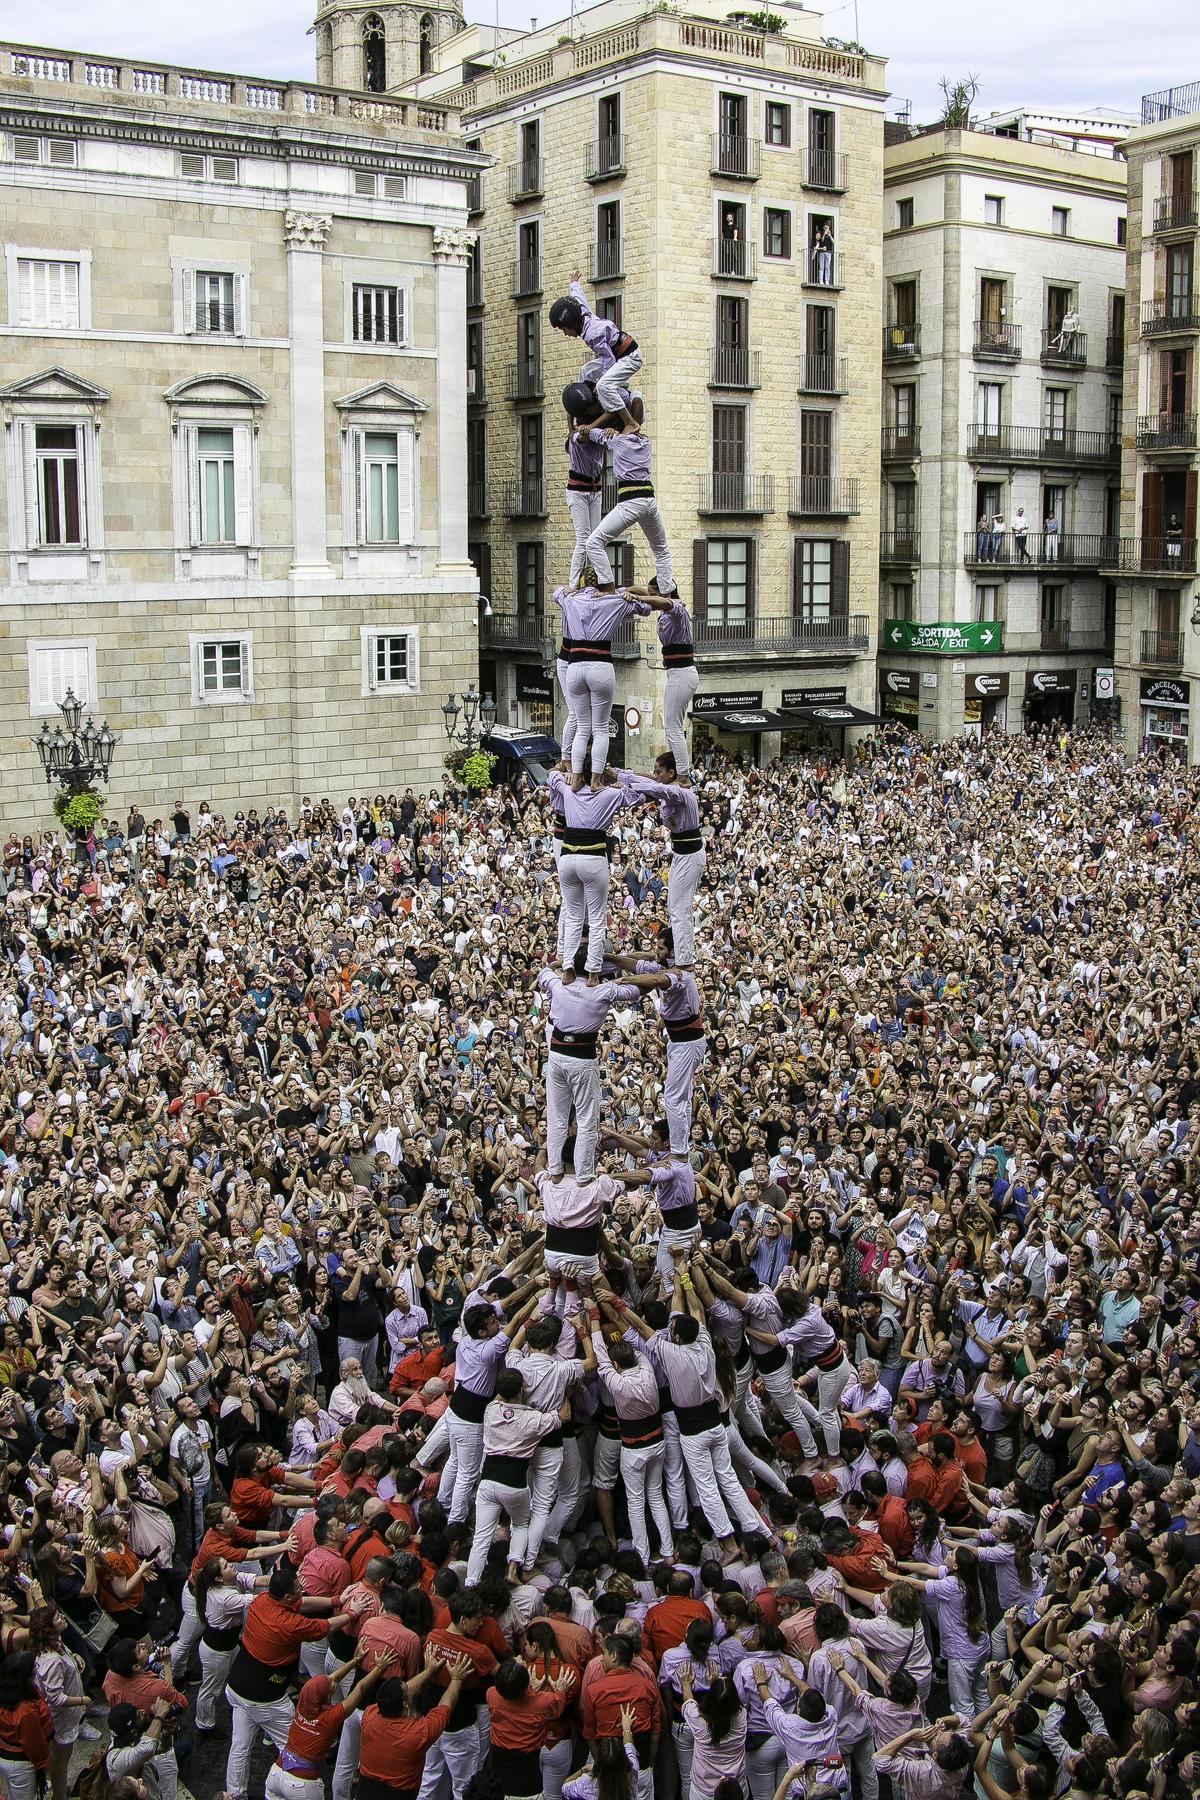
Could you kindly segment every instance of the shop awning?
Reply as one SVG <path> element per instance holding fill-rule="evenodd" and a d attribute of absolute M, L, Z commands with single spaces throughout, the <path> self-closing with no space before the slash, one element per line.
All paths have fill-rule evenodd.
<path fill-rule="evenodd" d="M 880 715 L 867 711 L 848 703 L 789 708 L 785 715 L 786 721 L 842 726 L 865 726 L 880 723 Z"/>
<path fill-rule="evenodd" d="M 693 712 L 691 717 L 697 722 L 726 732 L 752 734 L 787 729 L 786 715 L 774 710 L 759 708 L 746 709 Z"/>

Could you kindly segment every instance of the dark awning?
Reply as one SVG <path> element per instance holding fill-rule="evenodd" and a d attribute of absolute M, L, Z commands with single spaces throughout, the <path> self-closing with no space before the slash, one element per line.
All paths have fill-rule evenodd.
<path fill-rule="evenodd" d="M 786 721 L 841 726 L 859 726 L 870 725 L 880 722 L 880 715 L 847 703 L 789 708 L 785 715 Z"/>
<path fill-rule="evenodd" d="M 752 734 L 786 729 L 786 716 L 775 710 L 757 708 L 732 710 L 693 712 L 691 716 L 697 722 L 728 732 Z"/>

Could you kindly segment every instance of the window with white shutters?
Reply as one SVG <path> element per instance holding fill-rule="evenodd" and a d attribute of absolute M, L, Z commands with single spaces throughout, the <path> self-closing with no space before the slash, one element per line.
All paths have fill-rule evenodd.
<path fill-rule="evenodd" d="M 29 678 L 30 710 L 34 716 L 51 717 L 57 715 L 58 709 L 68 690 L 88 708 L 96 703 L 95 656 L 95 640 L 31 641 L 27 647 Z"/>
<path fill-rule="evenodd" d="M 356 284 L 353 289 L 353 340 L 357 342 L 399 344 L 405 339 L 405 293 L 401 287 Z"/>
<path fill-rule="evenodd" d="M 363 647 L 363 694 L 417 693 L 419 684 L 419 644 L 417 633 L 401 627 L 388 628 L 364 627 L 362 631 Z"/>
<path fill-rule="evenodd" d="M 80 547 L 86 542 L 82 464 L 79 427 L 72 425 L 38 424 L 33 430 L 37 529 L 36 543 L 40 547 Z"/>
<path fill-rule="evenodd" d="M 78 329 L 80 325 L 80 267 L 78 261 L 70 260 L 55 261 L 31 258 L 17 258 L 17 323 L 23 326 L 40 326 L 52 329 Z"/>
<path fill-rule="evenodd" d="M 413 543 L 415 534 L 414 441 L 412 430 L 362 428 L 355 433 L 357 445 L 357 544 L 368 547 L 397 547 Z"/>
<path fill-rule="evenodd" d="M 191 639 L 193 701 L 197 704 L 227 704 L 253 698 L 253 672 L 252 639 L 248 633 L 218 637 L 193 635 Z"/>
<path fill-rule="evenodd" d="M 233 335 L 239 331 L 238 306 L 238 279 L 234 273 L 196 270 L 194 274 L 194 301 L 193 322 L 195 331 L 200 333 Z"/>
<path fill-rule="evenodd" d="M 231 428 L 198 427 L 196 431 L 196 458 L 197 502 L 195 524 L 195 541 L 200 544 L 233 544 L 237 542 L 237 517 L 235 471 L 234 433 Z"/>

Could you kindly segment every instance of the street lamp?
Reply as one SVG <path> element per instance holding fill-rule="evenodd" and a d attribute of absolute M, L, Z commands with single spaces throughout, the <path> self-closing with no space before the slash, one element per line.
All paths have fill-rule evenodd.
<path fill-rule="evenodd" d="M 74 796 L 91 789 L 97 779 L 107 782 L 118 740 L 105 721 L 98 729 L 89 713 L 85 721 L 83 704 L 69 687 L 59 707 L 66 730 L 57 723 L 52 732 L 46 722 L 33 741 L 41 760 L 48 786 L 57 780 L 67 795 Z"/>
<path fill-rule="evenodd" d="M 480 721 L 480 736 L 486 736 L 495 722 L 497 709 L 491 694 L 481 696 L 472 681 L 465 692 L 457 696 L 451 691 L 441 709 L 447 738 L 452 743 L 461 743 L 468 758 L 477 748 L 476 720 Z M 459 729 L 460 713 L 464 725 Z"/>

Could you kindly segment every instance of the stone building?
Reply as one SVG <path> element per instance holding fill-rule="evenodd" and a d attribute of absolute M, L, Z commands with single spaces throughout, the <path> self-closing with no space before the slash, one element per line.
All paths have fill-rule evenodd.
<path fill-rule="evenodd" d="M 1047 134 L 1059 115 L 998 115 L 995 130 L 934 130 L 889 145 L 885 154 L 881 595 L 878 675 L 881 711 L 943 738 L 988 725 L 1014 731 L 1053 719 L 1086 722 L 1094 702 L 1097 668 L 1111 668 L 1115 602 L 1111 565 L 1118 533 L 1125 299 L 1125 165 L 1115 150 L 1127 123 L 1091 118 L 1089 148 L 1063 148 Z"/>
<path fill-rule="evenodd" d="M 96 55 L 0 44 L 0 209 L 5 267 L 0 319 L 4 465 L 0 485 L 0 758 L 8 826 L 45 820 L 47 791 L 30 739 L 69 686 L 121 736 L 110 789 L 114 814 L 133 799 L 164 815 L 176 797 L 229 809 L 436 781 L 444 749 L 440 702 L 477 673 L 477 583 L 467 555 L 465 474 L 467 225 L 465 184 L 478 167 L 446 105 L 382 98 L 311 83 L 273 82 Z"/>
<path fill-rule="evenodd" d="M 1118 566 L 1116 669 L 1122 722 L 1129 751 L 1169 751 L 1190 762 L 1200 760 L 1200 590 L 1197 581 L 1197 487 L 1200 470 L 1196 360 L 1200 331 L 1200 294 L 1197 289 L 1196 257 L 1200 228 L 1196 171 L 1200 158 L 1200 81 L 1146 97 L 1141 128 L 1129 135 L 1129 228 L 1127 342 L 1124 401 L 1127 421 Z"/>
<path fill-rule="evenodd" d="M 637 337 L 655 473 L 681 590 L 694 611 L 701 678 L 693 719 L 729 746 L 769 756 L 794 745 L 844 746 L 846 722 L 871 716 L 877 602 L 881 196 L 885 93 L 882 61 L 827 45 L 818 12 L 781 4 L 782 31 L 754 29 L 724 0 L 691 13 L 608 0 L 526 35 L 472 27 L 434 44 L 431 71 L 398 89 L 460 110 L 466 137 L 492 160 L 470 189 L 471 222 L 480 235 L 468 287 L 468 481 L 471 551 L 492 609 L 481 626 L 484 686 L 494 685 L 502 723 L 543 726 L 563 716 L 553 682 L 552 588 L 567 577 L 573 534 L 564 503 L 566 422 L 560 391 L 580 370 L 580 348 L 548 328 L 548 306 L 579 271 L 592 307 Z M 662 743 L 661 659 L 649 625 L 619 638 L 616 754 L 639 763 Z M 646 581 L 654 569 L 637 530 L 619 551 L 617 577 Z M 375 7 L 386 40 L 392 14 L 403 32 L 404 9 Z M 641 717 L 638 741 L 622 739 L 628 707 Z"/>

